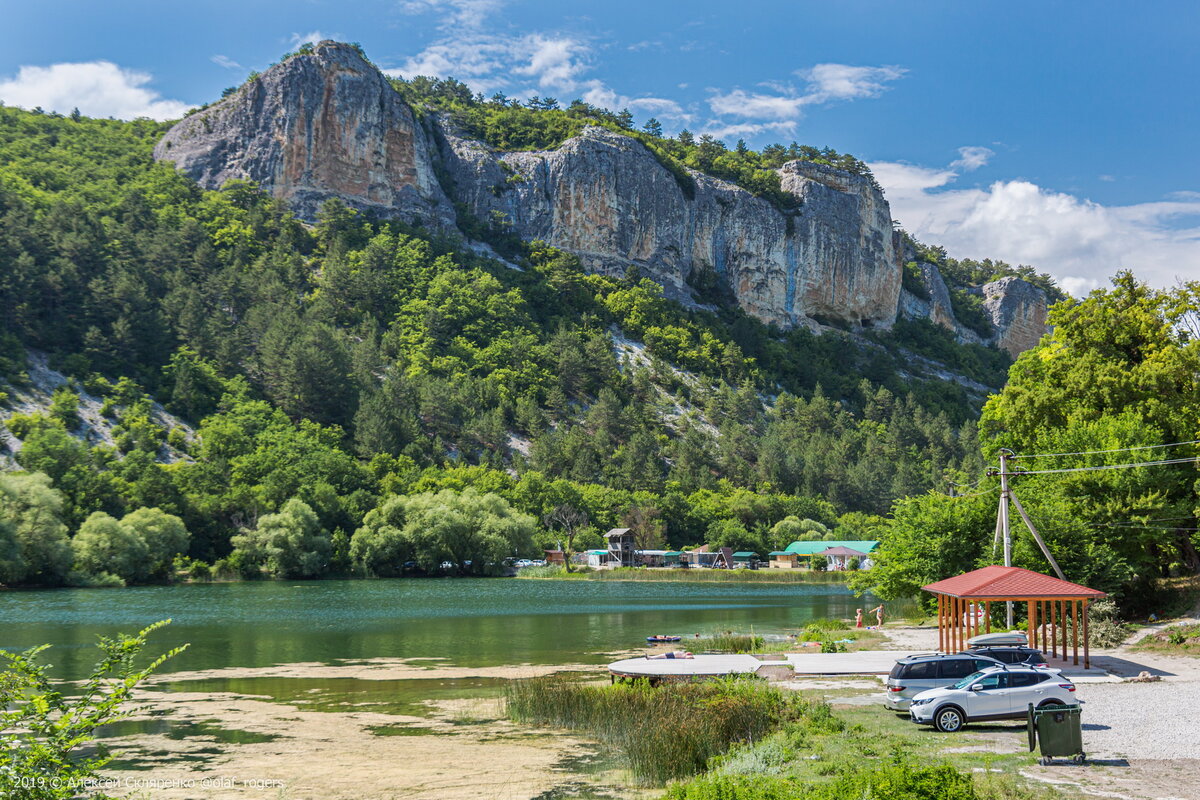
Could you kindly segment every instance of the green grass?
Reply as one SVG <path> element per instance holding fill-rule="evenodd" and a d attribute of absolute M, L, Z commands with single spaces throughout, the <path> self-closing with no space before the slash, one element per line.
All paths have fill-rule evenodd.
<path fill-rule="evenodd" d="M 668 787 L 667 800 L 834 800 L 868 798 L 875 800 L 1028 800 L 1072 797 L 1060 788 L 1045 787 L 1022 779 L 1018 771 L 1033 764 L 1036 756 L 1021 751 L 1004 754 L 983 751 L 945 752 L 948 747 L 962 748 L 981 743 L 970 730 L 950 737 L 918 726 L 876 707 L 853 706 L 835 709 L 818 697 L 802 694 L 801 709 L 775 731 L 753 743 L 737 745 L 709 763 L 706 773 Z M 1024 734 L 1019 725 L 1011 725 L 1014 742 Z"/>
<path fill-rule="evenodd" d="M 752 634 L 738 634 L 727 632 L 703 637 L 693 644 L 689 642 L 689 646 L 698 651 L 715 651 L 731 653 L 755 653 L 764 652 L 765 639 L 761 636 Z"/>
<path fill-rule="evenodd" d="M 1200 625 L 1194 624 L 1177 624 L 1165 628 L 1142 639 L 1132 649 L 1136 651 L 1176 655 L 1200 656 Z"/>
<path fill-rule="evenodd" d="M 662 685 L 654 688 L 642 681 L 605 686 L 585 685 L 553 677 L 511 683 L 506 693 L 508 714 L 517 722 L 576 730 L 596 738 L 620 755 L 638 781 L 655 786 L 703 771 L 710 759 L 727 751 L 734 743 L 758 741 L 787 720 L 803 713 L 806 703 L 761 681 L 748 679 Z"/>
<path fill-rule="evenodd" d="M 665 581 L 735 583 L 845 583 L 848 572 L 824 572 L 805 570 L 765 570 L 677 569 L 656 569 L 624 567 L 612 569 L 567 573 L 560 567 L 527 567 L 519 571 L 518 578 L 546 578 L 570 580 Z"/>

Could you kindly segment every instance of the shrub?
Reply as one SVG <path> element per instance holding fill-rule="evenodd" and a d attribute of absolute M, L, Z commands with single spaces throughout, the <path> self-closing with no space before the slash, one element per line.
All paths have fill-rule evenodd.
<path fill-rule="evenodd" d="M 61 385 L 54 391 L 49 409 L 49 416 L 59 422 L 68 430 L 73 430 L 79 426 L 81 422 L 79 414 L 79 395 L 66 385 Z"/>
<path fill-rule="evenodd" d="M 1120 646 L 1130 634 L 1130 628 L 1119 620 L 1117 604 L 1109 598 L 1091 603 L 1088 610 L 1088 619 L 1089 625 L 1088 636 L 1091 647 L 1110 648 Z"/>
<path fill-rule="evenodd" d="M 103 573 L 110 573 L 129 583 L 139 582 L 149 576 L 148 549 L 141 537 L 132 529 L 106 513 L 97 511 L 86 519 L 73 540 L 77 568 L 86 575 L 99 576 Z"/>
<path fill-rule="evenodd" d="M 64 800 L 81 797 L 84 781 L 95 778 L 112 756 L 81 755 L 79 751 L 94 738 L 97 727 L 128 715 L 122 708 L 130 701 L 134 688 L 166 661 L 183 651 L 187 645 L 170 650 L 139 670 L 133 666 L 152 632 L 170 622 L 166 620 L 147 627 L 134 636 L 119 635 L 114 639 L 100 638 L 99 646 L 103 656 L 83 685 L 65 693 L 50 681 L 48 665 L 38 663 L 38 657 L 49 647 L 45 645 L 19 653 L 0 651 L 0 659 L 6 668 L 0 676 L 0 792 L 0 797 L 23 798 L 30 800 Z"/>
<path fill-rule="evenodd" d="M 151 507 L 142 507 L 128 514 L 121 520 L 121 524 L 129 528 L 142 540 L 146 547 L 147 559 L 146 573 L 150 577 L 167 577 L 175 556 L 186 551 L 190 542 L 190 535 L 181 518 Z"/>
<path fill-rule="evenodd" d="M 703 650 L 710 650 L 735 653 L 751 653 L 760 651 L 764 644 L 764 637 L 757 635 L 741 635 L 729 633 L 725 633 L 701 638 L 696 646 Z"/>
<path fill-rule="evenodd" d="M 670 684 L 655 688 L 642 681 L 612 686 L 586 686 L 553 677 L 511 683 L 506 693 L 510 717 L 520 722 L 581 730 L 616 748 L 640 782 L 659 783 L 691 775 L 703 770 L 711 757 L 725 753 L 734 743 L 758 740 L 795 713 L 801 703 L 760 681 L 728 680 L 697 684 Z"/>
<path fill-rule="evenodd" d="M 327 569 L 332 550 L 331 537 L 321 527 L 320 522 L 310 506 L 299 499 L 293 498 L 285 503 L 279 513 L 262 516 L 255 529 L 232 537 L 235 555 L 240 556 L 246 566 L 265 566 L 272 575 L 285 578 L 302 578 L 315 576 Z"/>

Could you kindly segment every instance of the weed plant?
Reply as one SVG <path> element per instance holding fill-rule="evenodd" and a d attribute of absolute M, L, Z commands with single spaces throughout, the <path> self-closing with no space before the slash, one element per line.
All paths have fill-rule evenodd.
<path fill-rule="evenodd" d="M 644 680 L 610 686 L 583 685 L 552 677 L 511 683 L 506 693 L 509 717 L 523 723 L 571 729 L 593 736 L 617 751 L 640 782 L 656 785 L 702 772 L 711 758 L 723 754 L 735 743 L 758 741 L 787 720 L 803 713 L 804 702 L 758 680 L 734 679 L 713 682 L 669 684 L 651 688 Z"/>

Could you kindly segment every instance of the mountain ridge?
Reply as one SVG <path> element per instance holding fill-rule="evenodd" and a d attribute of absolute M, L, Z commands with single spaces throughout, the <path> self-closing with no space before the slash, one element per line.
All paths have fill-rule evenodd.
<path fill-rule="evenodd" d="M 860 330 L 891 327 L 899 317 L 926 318 L 954 333 L 960 341 L 996 345 L 1014 356 L 1034 345 L 1045 331 L 1046 295 L 1021 278 L 991 282 L 980 289 L 990 335 L 984 335 L 958 320 L 935 263 L 920 263 L 927 302 L 904 285 L 903 270 L 915 254 L 892 224 L 890 207 L 872 177 L 796 159 L 774 170 L 780 189 L 795 207 L 790 210 L 731 182 L 687 167 L 682 175 L 636 137 L 591 124 L 550 150 L 502 151 L 463 134 L 445 114 L 419 114 L 356 46 L 327 41 L 291 56 L 220 101 L 189 116 L 170 129 L 154 149 L 156 158 L 172 162 L 206 188 L 216 189 L 232 178 L 250 180 L 290 204 L 300 217 L 314 221 L 323 201 L 335 197 L 354 207 L 442 231 L 465 231 L 464 217 L 529 241 L 537 239 L 578 255 L 586 270 L 616 277 L 634 269 L 661 284 L 669 296 L 691 300 L 696 277 L 711 274 L 745 312 L 782 327 L 831 325 Z"/>

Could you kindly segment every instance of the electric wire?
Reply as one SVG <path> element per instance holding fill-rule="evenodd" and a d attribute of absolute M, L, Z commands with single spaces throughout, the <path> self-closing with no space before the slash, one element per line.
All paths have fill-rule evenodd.
<path fill-rule="evenodd" d="M 1104 454 L 1142 450 L 1158 449 L 1181 446 L 1200 444 L 1200 439 L 1191 441 L 1154 445 L 1138 446 L 1105 450 L 1100 450 L 1058 453 L 1024 454 L 1015 455 L 1010 457 L 1015 460 L 1034 458 L 1041 458 L 1083 455 Z"/>
<path fill-rule="evenodd" d="M 1195 463 L 1199 460 L 1196 456 L 1186 458 L 1170 459 L 1124 464 L 1050 469 L 1032 470 L 1014 470 L 1010 475 L 1028 475 L 1051 474 L 1097 471 L 1169 465 L 1187 463 Z"/>

